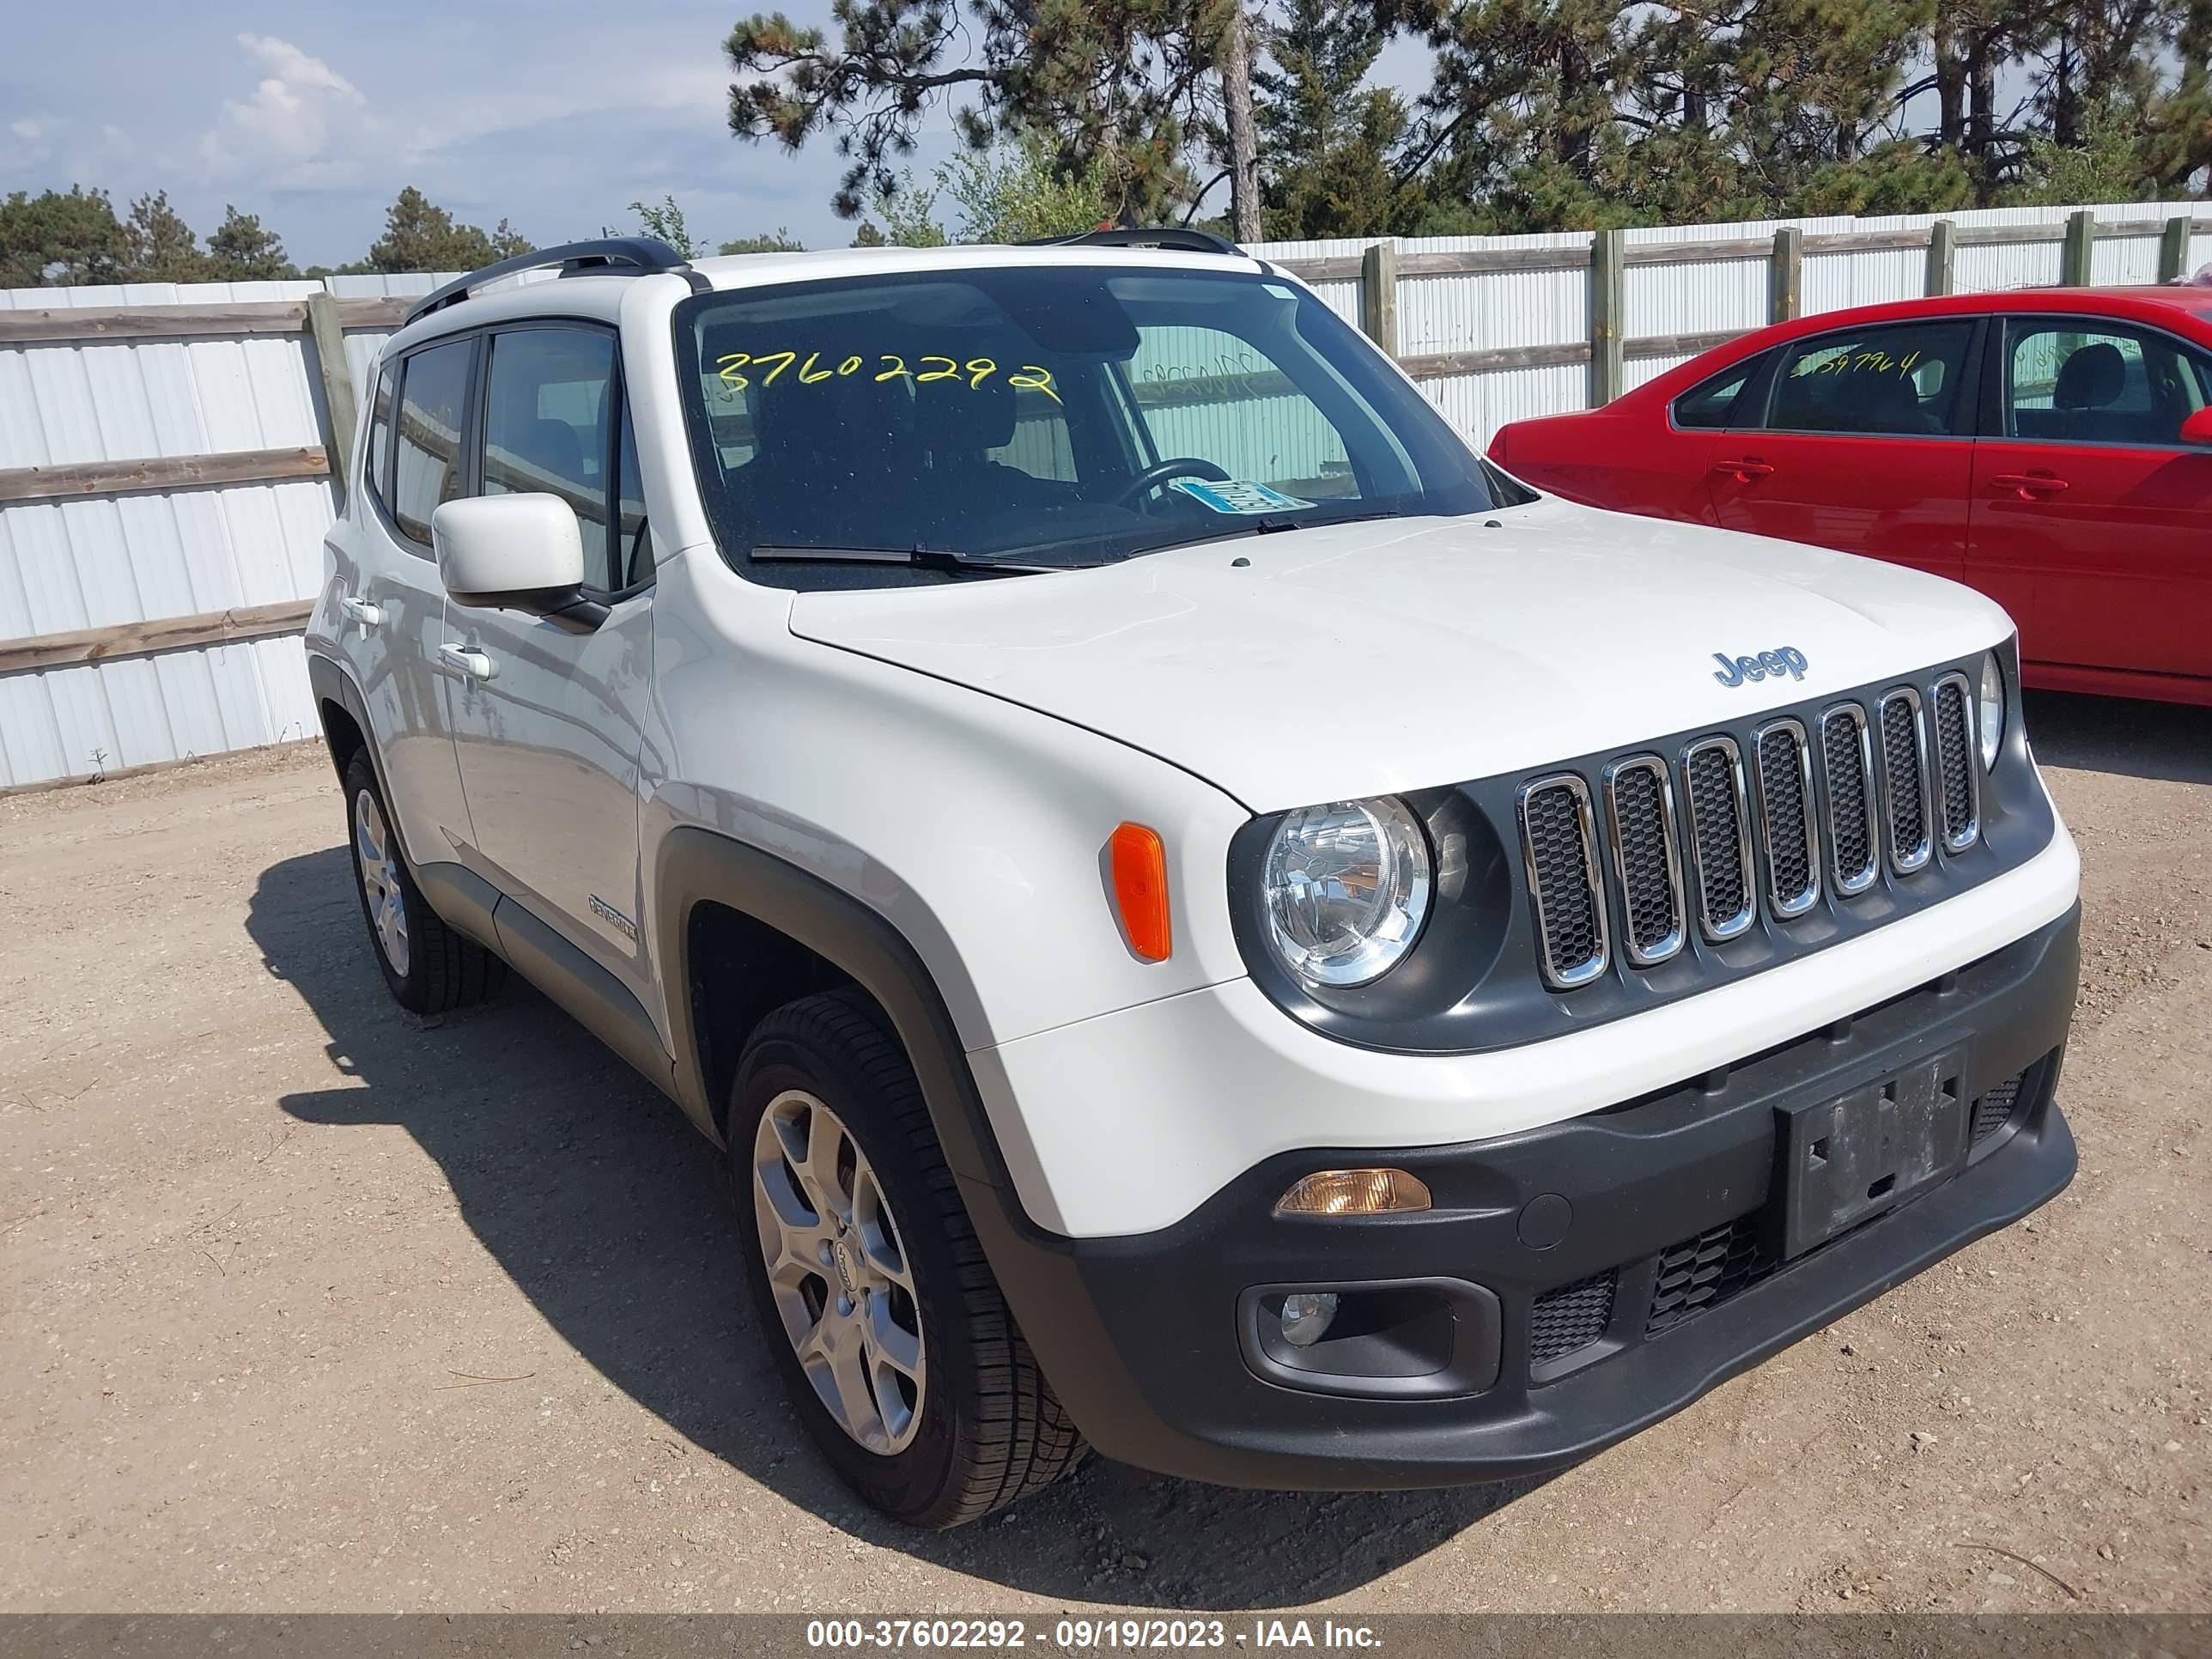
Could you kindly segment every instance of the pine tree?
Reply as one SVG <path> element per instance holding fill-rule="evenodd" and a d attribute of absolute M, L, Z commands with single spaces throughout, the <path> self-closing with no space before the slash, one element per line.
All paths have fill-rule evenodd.
<path fill-rule="evenodd" d="M 366 263 L 370 270 L 388 274 L 471 270 L 531 249 L 532 244 L 501 218 L 493 233 L 456 222 L 449 211 L 429 202 L 417 188 L 404 187 L 387 210 L 385 233 L 368 250 Z"/>
<path fill-rule="evenodd" d="M 192 230 L 170 206 L 165 191 L 137 198 L 123 225 L 127 250 L 122 274 L 125 280 L 138 282 L 189 283 L 209 279 L 209 260 Z"/>
<path fill-rule="evenodd" d="M 211 279 L 231 281 L 273 280 L 295 277 L 300 274 L 288 256 L 279 236 L 264 228 L 257 216 L 240 212 L 234 205 L 226 204 L 223 222 L 208 237 L 207 252 L 208 274 Z"/>

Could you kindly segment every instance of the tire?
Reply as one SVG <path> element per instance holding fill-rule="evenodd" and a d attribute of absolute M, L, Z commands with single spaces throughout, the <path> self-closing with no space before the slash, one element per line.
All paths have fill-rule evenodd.
<path fill-rule="evenodd" d="M 402 1007 L 421 1016 L 445 1012 L 488 999 L 499 989 L 506 979 L 507 963 L 473 939 L 447 925 L 432 909 L 417 886 L 392 826 L 392 817 L 366 751 L 356 750 L 345 769 L 343 784 L 356 890 L 373 951 L 392 996 Z"/>
<path fill-rule="evenodd" d="M 934 1133 L 911 1064 L 872 1003 L 853 992 L 799 1000 L 767 1017 L 744 1049 L 733 1085 L 727 1141 L 749 1284 L 793 1403 L 816 1445 L 845 1484 L 875 1509 L 917 1528 L 947 1528 L 971 1522 L 1054 1481 L 1077 1464 L 1087 1449 L 1022 1336 L 991 1273 Z"/>

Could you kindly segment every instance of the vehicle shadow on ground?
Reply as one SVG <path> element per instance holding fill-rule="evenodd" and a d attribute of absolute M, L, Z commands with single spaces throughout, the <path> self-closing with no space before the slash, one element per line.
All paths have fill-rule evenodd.
<path fill-rule="evenodd" d="M 2212 782 L 2212 708 L 2051 691 L 2025 693 L 2026 728 L 2038 762 L 2064 768 L 2106 772 L 2155 781 L 2195 783 Z"/>
<path fill-rule="evenodd" d="M 614 1384 L 702 1449 L 866 1542 L 1041 1596 L 1200 1610 L 1297 1604 L 1344 1594 L 1431 1549 L 1539 1484 L 1404 1494 L 1244 1493 L 1167 1480 L 1093 1458 L 1075 1477 L 985 1522 L 946 1535 L 898 1528 L 861 1505 L 826 1473 L 785 1403 L 767 1340 L 744 1298 L 734 1216 L 714 1151 L 671 1104 L 556 1007 L 517 981 L 483 1011 L 426 1023 L 396 1009 L 368 953 L 346 850 L 340 847 L 273 865 L 258 883 L 246 926 L 270 973 L 293 985 L 322 1023 L 343 1085 L 283 1097 L 283 1108 L 301 1121 L 325 1126 L 398 1125 L 441 1165 L 469 1226 L 556 1332 Z"/>

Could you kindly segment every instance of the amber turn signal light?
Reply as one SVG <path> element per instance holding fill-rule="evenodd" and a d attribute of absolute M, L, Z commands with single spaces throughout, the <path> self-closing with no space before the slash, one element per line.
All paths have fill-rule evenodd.
<path fill-rule="evenodd" d="M 1141 958 L 1154 962 L 1167 960 L 1171 952 L 1171 928 L 1164 844 L 1158 832 L 1147 827 L 1126 822 L 1118 826 L 1109 840 L 1110 867 L 1116 906 L 1131 949 Z"/>
<path fill-rule="evenodd" d="M 1303 1177 L 1285 1192 L 1274 1208 L 1278 1215 L 1349 1217 L 1429 1211 L 1432 1196 L 1425 1183 L 1407 1171 L 1394 1167 L 1318 1171 Z"/>

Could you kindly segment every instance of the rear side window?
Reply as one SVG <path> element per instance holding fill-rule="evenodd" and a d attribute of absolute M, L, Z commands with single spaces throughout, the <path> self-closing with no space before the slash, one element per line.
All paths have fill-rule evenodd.
<path fill-rule="evenodd" d="M 394 370 L 389 365 L 380 370 L 373 398 L 363 485 L 371 496 L 388 507 L 389 478 L 388 468 L 393 411 Z"/>
<path fill-rule="evenodd" d="M 1820 336 L 1785 348 L 1775 381 L 1768 426 L 1775 430 L 1925 436 L 1948 434 L 1953 428 L 1974 326 L 1970 319 L 1938 322 L 1875 325 L 1846 332 Z"/>
<path fill-rule="evenodd" d="M 1738 407 L 1748 386 L 1766 362 L 1768 354 L 1759 354 L 1719 373 L 1678 397 L 1673 406 L 1674 424 L 1685 429 L 1716 429 L 1727 428 L 1748 416 L 1747 410 L 1740 417 Z"/>
<path fill-rule="evenodd" d="M 2179 447 L 2180 423 L 2212 397 L 2212 358 L 2156 332 L 2087 317 L 2067 319 L 2025 319 L 2008 324 L 2004 435 L 2025 441 Z"/>
<path fill-rule="evenodd" d="M 430 542 L 430 517 L 435 507 L 463 493 L 460 434 L 464 425 L 473 341 L 461 340 L 430 347 L 409 356 L 403 363 L 392 513 L 402 531 L 425 546 Z"/>
<path fill-rule="evenodd" d="M 611 336 L 591 329 L 553 327 L 512 331 L 493 336 L 484 404 L 484 493 L 540 492 L 557 495 L 574 509 L 582 535 L 586 586 L 599 592 L 623 587 L 611 568 L 609 545 L 610 397 L 616 349 Z"/>

